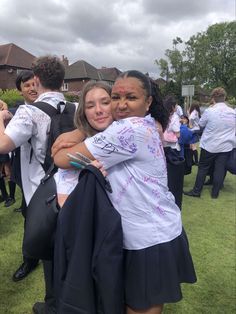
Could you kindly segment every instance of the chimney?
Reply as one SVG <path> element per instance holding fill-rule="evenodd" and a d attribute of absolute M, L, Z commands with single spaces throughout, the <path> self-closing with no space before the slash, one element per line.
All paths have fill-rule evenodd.
<path fill-rule="evenodd" d="M 68 68 L 69 64 L 68 58 L 63 55 L 62 56 L 62 62 L 66 68 L 67 66 Z"/>

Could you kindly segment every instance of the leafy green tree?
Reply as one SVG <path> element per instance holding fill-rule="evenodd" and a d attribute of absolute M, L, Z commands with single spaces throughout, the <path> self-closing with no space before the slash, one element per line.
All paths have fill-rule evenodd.
<path fill-rule="evenodd" d="M 162 59 L 156 60 L 155 59 L 155 63 L 159 66 L 161 71 L 160 75 L 161 77 L 166 79 L 167 82 L 169 79 L 169 65 L 167 60 L 160 58 Z"/>
<path fill-rule="evenodd" d="M 209 27 L 206 32 L 197 34 L 196 36 L 192 36 L 189 41 L 186 42 L 185 54 L 189 63 L 189 77 L 200 84 L 210 88 L 213 88 L 217 86 L 221 86 L 225 88 L 229 91 L 233 82 L 236 78 L 236 22 L 225 23 L 215 24 Z"/>
<path fill-rule="evenodd" d="M 165 76 L 166 81 L 172 80 L 176 82 L 177 86 L 178 85 L 182 84 L 183 69 L 184 63 L 183 56 L 181 52 L 177 49 L 177 45 L 182 43 L 183 42 L 181 38 L 177 36 L 177 38 L 173 40 L 173 49 L 168 49 L 165 51 L 165 55 L 167 58 L 167 60 L 162 58 L 158 60 L 155 60 L 155 62 L 159 67 L 161 71 L 160 76 L 164 78 Z"/>
<path fill-rule="evenodd" d="M 173 40 L 173 49 L 167 49 L 165 52 L 166 59 L 155 60 L 161 71 L 161 77 L 166 77 L 167 81 L 171 78 L 179 87 L 183 84 L 191 84 L 203 86 L 207 89 L 211 89 L 218 86 L 224 87 L 231 96 L 236 96 L 236 22 L 227 22 L 211 25 L 206 31 L 192 36 L 188 41 L 184 43 L 184 49 L 178 49 L 178 45 L 182 43 L 182 39 L 178 37 Z"/>

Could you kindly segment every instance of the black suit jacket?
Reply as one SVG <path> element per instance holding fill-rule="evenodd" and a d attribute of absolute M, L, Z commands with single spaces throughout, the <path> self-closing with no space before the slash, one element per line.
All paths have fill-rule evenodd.
<path fill-rule="evenodd" d="M 89 166 L 81 172 L 78 184 L 65 203 L 59 214 L 55 248 L 55 288 L 58 307 L 57 314 L 70 314 L 74 313 L 87 314 L 121 314 L 123 305 L 123 240 L 120 214 L 115 210 L 105 191 L 106 182 L 100 171 L 92 166 Z"/>

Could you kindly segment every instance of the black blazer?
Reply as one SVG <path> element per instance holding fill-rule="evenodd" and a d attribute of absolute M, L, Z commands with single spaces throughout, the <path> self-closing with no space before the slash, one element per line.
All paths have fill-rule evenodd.
<path fill-rule="evenodd" d="M 122 313 L 123 301 L 123 242 L 121 222 L 120 216 L 113 206 L 105 190 L 106 186 L 106 182 L 100 171 L 92 166 L 88 166 L 81 172 L 79 182 L 74 190 L 70 195 L 59 213 L 56 237 L 54 261 L 55 269 L 54 279 L 56 296 L 58 309 L 57 314 L 70 314 L 74 313 L 87 314 L 118 314 Z"/>

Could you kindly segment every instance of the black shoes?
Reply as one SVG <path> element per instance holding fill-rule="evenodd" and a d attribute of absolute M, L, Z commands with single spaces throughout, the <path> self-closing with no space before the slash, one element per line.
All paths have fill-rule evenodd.
<path fill-rule="evenodd" d="M 24 210 L 21 208 L 16 208 L 15 207 L 14 212 L 22 212 Z"/>
<path fill-rule="evenodd" d="M 56 313 L 56 308 L 52 307 L 53 306 L 48 306 L 48 303 L 47 306 L 45 302 L 36 302 L 33 306 L 33 308 L 32 309 L 34 314 L 56 314 L 57 312 Z"/>
<path fill-rule="evenodd" d="M 188 196 L 195 197 L 200 197 L 200 194 L 195 192 L 194 190 L 190 190 L 192 191 L 184 192 L 183 193 L 183 194 Z M 217 199 L 219 195 L 219 193 L 211 193 L 211 198 L 213 199 Z"/>
<path fill-rule="evenodd" d="M 15 203 L 15 199 L 10 197 L 8 197 L 5 202 L 4 206 L 7 207 L 9 207 Z"/>
<path fill-rule="evenodd" d="M 36 263 L 30 263 L 24 262 L 17 270 L 13 275 L 12 279 L 16 282 L 21 280 L 25 278 L 28 274 L 36 268 L 38 264 L 38 262 Z"/>
<path fill-rule="evenodd" d="M 0 203 L 5 202 L 4 206 L 6 207 L 10 207 L 12 205 L 16 202 L 14 198 L 9 197 L 3 198 L 1 195 L 0 197 Z"/>
<path fill-rule="evenodd" d="M 184 195 L 195 197 L 200 197 L 200 194 L 195 192 L 194 190 L 191 190 L 187 192 L 183 192 Z"/>
<path fill-rule="evenodd" d="M 32 309 L 34 314 L 44 314 L 46 313 L 45 302 L 36 302 L 33 306 L 33 308 Z"/>
<path fill-rule="evenodd" d="M 211 196 L 212 199 L 217 199 L 219 195 L 219 191 L 218 193 L 216 192 L 213 193 L 212 191 Z"/>

